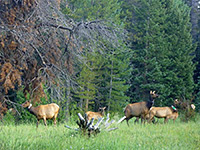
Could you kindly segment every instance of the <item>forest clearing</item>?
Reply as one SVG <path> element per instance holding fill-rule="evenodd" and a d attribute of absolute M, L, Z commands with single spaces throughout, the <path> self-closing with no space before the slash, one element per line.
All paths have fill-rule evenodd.
<path fill-rule="evenodd" d="M 200 149 L 200 36 L 200 0 L 76 0 L 0 0 L 0 149 L 6 150 L 31 149 L 45 150 L 96 149 L 131 149 L 154 149 L 195 150 Z M 106 116 L 106 114 L 110 114 L 110 118 L 114 118 L 115 123 L 107 122 L 113 130 L 109 132 L 100 127 L 104 121 L 98 119 Z M 89 132 L 90 137 L 74 130 L 78 125 L 81 130 Z M 126 120 L 121 123 L 115 124 L 119 120 Z M 96 126 L 91 125 L 95 118 Z M 80 121 L 76 122 L 79 116 Z"/>

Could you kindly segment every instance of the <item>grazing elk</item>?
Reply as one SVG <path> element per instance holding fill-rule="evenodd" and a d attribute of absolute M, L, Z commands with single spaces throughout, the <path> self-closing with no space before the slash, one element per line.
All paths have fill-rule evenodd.
<path fill-rule="evenodd" d="M 177 120 L 178 114 L 177 110 L 173 105 L 170 107 L 153 107 L 150 109 L 149 116 L 149 121 L 147 122 L 151 122 L 154 118 L 155 117 L 160 118 L 164 118 L 164 123 L 168 122 L 168 119 L 173 119 L 173 122 L 175 122 L 176 118 Z"/>
<path fill-rule="evenodd" d="M 181 110 L 182 109 L 184 110 L 187 109 L 195 110 L 195 106 L 192 102 L 193 99 L 185 101 L 180 101 L 177 99 L 175 99 L 174 104 L 175 106 L 179 106 Z"/>
<path fill-rule="evenodd" d="M 185 99 L 180 100 L 176 100 L 176 105 L 181 111 L 183 115 L 182 115 L 181 119 L 182 121 L 186 121 L 186 122 L 193 118 L 194 120 L 195 116 L 195 106 L 192 102 L 195 97 L 193 97 L 189 100 L 185 100 Z"/>
<path fill-rule="evenodd" d="M 96 120 L 98 120 L 98 118 L 102 118 L 104 115 L 105 111 L 103 111 L 107 108 L 105 107 L 100 107 L 99 110 L 99 112 L 94 112 L 90 111 L 86 112 L 87 116 L 87 119 L 90 120 L 93 118 Z"/>
<path fill-rule="evenodd" d="M 46 125 L 47 127 L 46 120 L 47 119 L 53 119 L 54 121 L 54 125 L 56 125 L 56 120 L 59 110 L 59 106 L 57 104 L 53 103 L 45 105 L 40 105 L 36 107 L 33 107 L 30 101 L 26 101 L 26 102 L 22 104 L 23 109 L 24 108 L 27 108 L 28 107 L 29 112 L 34 115 L 36 116 L 37 120 L 36 128 L 37 127 L 38 127 L 39 120 L 42 119 L 43 119 L 45 127 Z"/>
<path fill-rule="evenodd" d="M 143 121 L 148 113 L 149 113 L 150 108 L 153 106 L 154 102 L 154 98 L 158 97 L 158 93 L 157 95 L 154 90 L 153 93 L 151 90 L 150 93 L 149 100 L 147 101 L 139 102 L 131 104 L 128 104 L 125 109 L 124 111 L 125 115 L 124 119 L 122 119 L 127 121 L 127 125 L 129 126 L 128 122 L 132 117 L 136 117 L 137 119 L 135 120 L 140 120 L 137 118 L 141 118 L 141 122 L 143 122 Z"/>

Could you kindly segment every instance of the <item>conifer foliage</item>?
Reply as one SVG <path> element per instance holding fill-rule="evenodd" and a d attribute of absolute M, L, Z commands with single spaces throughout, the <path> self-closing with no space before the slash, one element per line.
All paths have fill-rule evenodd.
<path fill-rule="evenodd" d="M 133 13 L 127 13 L 128 17 L 132 18 L 126 28 L 131 31 L 132 39 L 130 40 L 132 43 L 132 49 L 133 53 L 132 62 L 133 69 L 132 76 L 132 82 L 130 90 L 130 96 L 134 99 L 138 100 L 147 98 L 145 93 L 151 89 L 158 90 L 161 96 L 161 101 L 157 101 L 157 104 L 161 105 L 165 105 L 172 102 L 173 99 L 186 97 L 186 99 L 191 98 L 194 88 L 193 76 L 194 66 L 193 62 L 192 62 L 194 50 L 195 47 L 193 46 L 191 33 L 190 12 L 189 7 L 180 0 L 164 1 L 166 0 L 151 0 L 147 1 L 143 0 L 139 0 L 132 3 L 133 10 L 128 10 Z M 126 4 L 131 4 L 127 1 L 123 6 L 129 8 Z"/>

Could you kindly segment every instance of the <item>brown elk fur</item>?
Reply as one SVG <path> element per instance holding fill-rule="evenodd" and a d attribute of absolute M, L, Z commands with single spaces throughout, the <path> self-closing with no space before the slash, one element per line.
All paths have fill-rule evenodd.
<path fill-rule="evenodd" d="M 123 119 L 127 121 L 127 125 L 129 126 L 128 122 L 132 117 L 136 117 L 138 121 L 138 118 L 141 118 L 142 119 L 142 123 L 143 121 L 148 113 L 149 113 L 149 109 L 151 108 L 154 103 L 154 98 L 159 97 L 157 96 L 159 95 L 155 94 L 155 90 L 154 92 L 150 91 L 150 97 L 149 101 L 137 102 L 138 103 L 128 104 L 126 107 L 124 112 L 126 117 L 127 118 Z"/>
<path fill-rule="evenodd" d="M 96 120 L 98 120 L 98 118 L 102 118 L 104 115 L 104 110 L 107 108 L 105 107 L 101 107 L 103 108 L 99 108 L 99 112 L 94 112 L 90 111 L 86 112 L 87 116 L 87 119 L 90 120 L 93 118 Z"/>
<path fill-rule="evenodd" d="M 176 106 L 181 107 L 179 108 L 183 110 L 190 109 L 195 110 L 195 105 L 192 103 L 193 99 L 185 101 L 181 101 L 177 99 L 175 99 L 174 104 Z"/>
<path fill-rule="evenodd" d="M 39 120 L 42 119 L 43 119 L 45 126 L 47 125 L 46 123 L 46 119 L 53 119 L 54 121 L 54 125 L 56 125 L 56 120 L 59 110 L 59 106 L 57 104 L 53 103 L 45 105 L 41 105 L 36 107 L 33 107 L 31 103 L 29 102 L 31 101 L 26 101 L 26 102 L 22 104 L 22 107 L 26 108 L 28 107 L 29 112 L 36 116 L 37 120 L 37 128 L 38 126 Z"/>
<path fill-rule="evenodd" d="M 175 120 L 176 120 L 178 116 L 178 112 L 171 107 L 153 107 L 150 109 L 149 116 L 149 122 L 150 122 L 155 118 L 153 117 L 162 118 L 166 119 L 164 121 L 164 123 L 168 122 L 168 119 L 173 119 L 173 122 L 175 122 Z"/>

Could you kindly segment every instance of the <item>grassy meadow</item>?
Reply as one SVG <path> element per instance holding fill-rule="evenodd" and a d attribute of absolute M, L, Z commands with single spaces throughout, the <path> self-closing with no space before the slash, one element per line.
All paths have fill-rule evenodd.
<path fill-rule="evenodd" d="M 73 130 L 68 129 L 63 126 L 66 124 L 58 124 L 55 128 L 52 124 L 46 127 L 42 124 L 42 120 L 37 130 L 36 128 L 36 124 L 28 124 L 12 125 L 0 124 L 0 150 L 131 150 L 135 149 L 148 150 L 196 150 L 200 149 L 200 120 L 193 122 L 184 123 L 177 120 L 174 125 L 171 119 L 168 124 L 164 124 L 162 119 L 156 124 L 147 124 L 143 125 L 139 124 L 134 124 L 134 118 L 128 122 L 130 122 L 130 127 L 127 126 L 126 121 L 118 125 L 119 129 L 109 132 L 103 131 L 96 136 L 93 136 L 89 138 Z M 69 125 L 75 128 L 77 127 L 75 123 L 71 124 L 67 123 Z M 116 128 L 116 123 L 111 126 Z"/>

